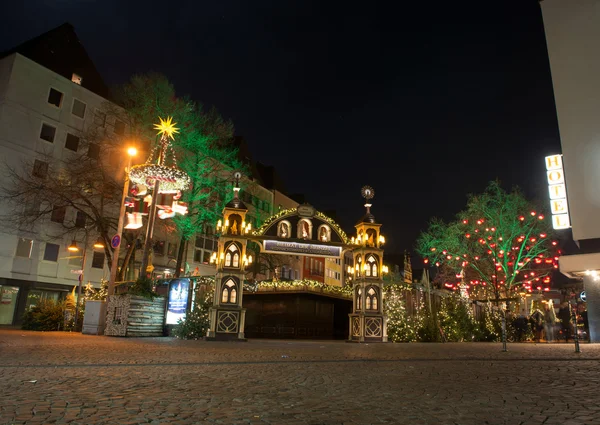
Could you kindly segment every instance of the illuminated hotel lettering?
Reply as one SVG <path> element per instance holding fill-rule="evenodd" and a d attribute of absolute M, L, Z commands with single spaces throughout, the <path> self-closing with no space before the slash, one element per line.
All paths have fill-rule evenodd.
<path fill-rule="evenodd" d="M 564 171 L 562 161 L 562 155 L 552 155 L 545 158 L 551 208 L 553 229 L 562 229 L 571 228 L 568 210 L 568 206 L 564 176 Z"/>

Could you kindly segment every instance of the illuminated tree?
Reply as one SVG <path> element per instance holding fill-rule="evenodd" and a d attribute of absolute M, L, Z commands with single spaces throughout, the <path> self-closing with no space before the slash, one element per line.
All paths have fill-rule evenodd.
<path fill-rule="evenodd" d="M 467 290 L 473 298 L 498 300 L 511 297 L 517 292 L 549 291 L 551 276 L 554 269 L 558 268 L 558 257 L 557 242 L 551 239 L 552 230 L 546 217 L 537 209 L 516 189 L 511 192 L 504 191 L 497 182 L 491 182 L 483 194 L 469 197 L 466 209 L 458 214 L 455 221 L 447 223 L 437 219 L 432 220 L 427 231 L 421 234 L 417 243 L 417 250 L 426 264 L 430 263 L 442 268 L 447 276 L 450 271 L 455 278 L 443 283 L 445 287 L 451 289 L 463 288 Z"/>
<path fill-rule="evenodd" d="M 387 324 L 388 336 L 389 341 L 394 342 L 414 342 L 419 340 L 419 332 L 423 325 L 424 321 L 424 306 L 421 302 L 419 314 L 411 317 L 406 310 L 406 305 L 403 293 L 405 291 L 410 291 L 412 288 L 402 284 L 392 284 L 385 287 L 385 300 L 384 307 L 388 320 Z"/>
<path fill-rule="evenodd" d="M 231 191 L 230 183 L 232 170 L 242 168 L 241 163 L 237 159 L 237 150 L 233 148 L 231 143 L 234 131 L 232 123 L 223 119 L 214 108 L 206 111 L 198 104 L 185 97 L 177 97 L 173 85 L 161 74 L 151 73 L 132 77 L 128 83 L 117 88 L 115 95 L 117 102 L 124 107 L 123 119 L 131 126 L 134 138 L 150 147 L 158 142 L 153 126 L 158 116 L 169 116 L 176 122 L 179 132 L 173 142 L 173 146 L 177 153 L 178 166 L 190 176 L 192 185 L 189 190 L 183 193 L 182 201 L 188 204 L 188 214 L 175 216 L 172 221 L 175 225 L 175 230 L 181 238 L 177 257 L 176 276 L 181 272 L 186 243 L 198 233 L 207 233 L 207 225 L 212 225 L 217 219 Z M 131 244 L 129 250 L 135 250 L 135 244 Z M 126 258 L 131 257 L 129 252 Z"/>

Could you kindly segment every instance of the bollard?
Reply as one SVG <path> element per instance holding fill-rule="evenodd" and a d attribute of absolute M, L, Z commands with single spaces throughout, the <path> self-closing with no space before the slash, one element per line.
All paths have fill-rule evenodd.
<path fill-rule="evenodd" d="M 507 344 L 506 325 L 506 314 L 504 310 L 503 309 L 502 320 L 502 341 L 503 347 L 502 352 L 507 352 Z"/>
<path fill-rule="evenodd" d="M 580 347 L 578 335 L 577 322 L 576 310 L 572 308 L 571 304 L 569 304 L 569 307 L 571 311 L 571 318 L 573 322 L 574 330 L 574 335 L 575 353 L 580 353 Z"/>

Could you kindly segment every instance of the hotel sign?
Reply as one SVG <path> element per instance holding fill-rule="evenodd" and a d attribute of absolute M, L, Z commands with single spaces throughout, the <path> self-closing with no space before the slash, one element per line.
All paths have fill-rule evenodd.
<path fill-rule="evenodd" d="M 342 248 L 338 246 L 332 246 L 312 244 L 292 242 L 269 240 L 264 240 L 264 248 L 263 252 L 278 254 L 292 254 L 313 256 L 326 257 L 333 257 L 338 258 L 341 256 Z"/>
<path fill-rule="evenodd" d="M 565 229 L 571 227 L 570 223 L 568 206 L 562 159 L 562 155 L 552 155 L 545 158 L 547 173 L 547 177 L 552 216 L 553 229 Z"/>

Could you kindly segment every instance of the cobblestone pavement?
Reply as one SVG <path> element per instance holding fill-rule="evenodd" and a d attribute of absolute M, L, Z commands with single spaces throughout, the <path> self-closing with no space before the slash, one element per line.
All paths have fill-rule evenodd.
<path fill-rule="evenodd" d="M 0 329 L 0 424 L 7 424 L 157 424 L 161 423 L 278 424 L 338 425 L 343 424 L 479 424 L 551 425 L 600 424 L 600 345 L 582 344 L 582 353 L 574 354 L 573 344 L 509 344 L 509 352 L 502 353 L 500 344 L 471 343 L 456 344 L 348 344 L 341 342 L 251 340 L 247 343 L 184 341 L 169 338 L 123 339 L 63 333 L 39 333 Z"/>

